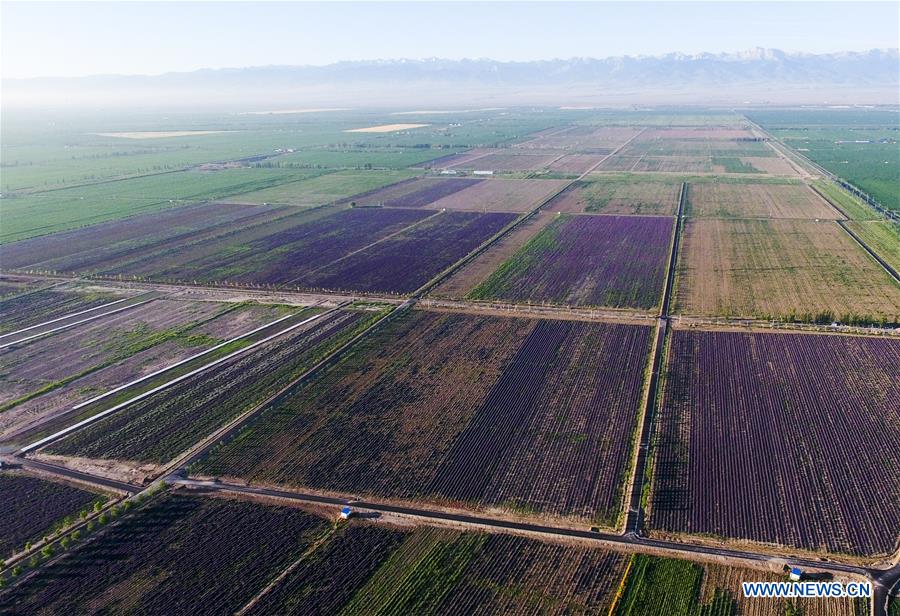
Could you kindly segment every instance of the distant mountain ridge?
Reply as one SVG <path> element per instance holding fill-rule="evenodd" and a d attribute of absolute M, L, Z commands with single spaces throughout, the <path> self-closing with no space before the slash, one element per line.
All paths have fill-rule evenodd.
<path fill-rule="evenodd" d="M 151 76 L 106 75 L 77 78 L 10 79 L 3 82 L 4 89 L 16 98 L 23 93 L 97 91 L 123 95 L 156 92 L 171 96 L 180 92 L 194 96 L 228 94 L 236 104 L 259 103 L 274 100 L 301 100 L 338 103 L 357 102 L 359 92 L 368 92 L 376 105 L 391 100 L 391 89 L 400 89 L 398 100 L 406 99 L 411 91 L 428 85 L 429 92 L 422 92 L 423 99 L 463 101 L 452 96 L 454 88 L 461 88 L 466 97 L 476 95 L 480 101 L 508 102 L 515 93 L 523 103 L 546 102 L 551 88 L 557 88 L 556 102 L 564 103 L 570 98 L 583 99 L 615 97 L 640 99 L 670 92 L 678 99 L 693 91 L 699 100 L 712 94 L 723 100 L 724 88 L 733 90 L 732 103 L 752 93 L 806 92 L 812 101 L 831 92 L 845 96 L 858 87 L 884 100 L 867 102 L 897 103 L 897 90 L 900 83 L 900 56 L 897 49 L 876 49 L 868 51 L 821 54 L 791 53 L 775 49 L 756 48 L 738 53 L 667 54 L 659 56 L 619 56 L 602 59 L 578 58 L 517 62 L 504 62 L 487 59 L 448 60 L 444 59 L 346 61 L 323 66 L 270 66 L 224 69 L 208 69 Z"/>

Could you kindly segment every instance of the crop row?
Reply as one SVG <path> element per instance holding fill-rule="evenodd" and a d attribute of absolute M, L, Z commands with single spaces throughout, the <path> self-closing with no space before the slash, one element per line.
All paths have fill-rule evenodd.
<path fill-rule="evenodd" d="M 0 517 L 0 561 L 15 550 L 23 548 L 26 542 L 40 539 L 43 534 L 51 530 L 53 525 L 62 521 L 68 516 L 77 516 L 78 512 L 88 507 L 103 497 L 91 492 L 70 486 L 20 474 L 0 473 L 0 496 L 3 502 L 3 513 Z"/>
<path fill-rule="evenodd" d="M 442 198 L 471 187 L 485 181 L 480 179 L 446 178 L 439 179 L 429 178 L 422 178 L 406 183 L 398 183 L 370 193 L 362 201 L 355 197 L 357 203 L 364 205 L 372 202 L 391 207 L 417 208 L 429 205 Z"/>
<path fill-rule="evenodd" d="M 339 612 L 347 616 L 386 614 L 553 614 L 594 613 L 609 606 L 627 560 L 621 555 L 603 550 L 554 545 L 514 536 L 473 534 L 427 528 L 410 531 L 363 524 L 352 524 L 337 533 L 257 602 L 250 614 L 298 614 Z"/>
<path fill-rule="evenodd" d="M 86 310 L 121 299 L 113 294 L 71 291 L 49 288 L 11 297 L 0 302 L 0 333 L 24 328 L 70 314 Z M 4 262 L 6 257 L 4 248 Z"/>
<path fill-rule="evenodd" d="M 895 549 L 900 517 L 895 498 L 900 491 L 900 413 L 900 382 L 896 377 L 896 366 L 900 365 L 900 342 L 891 339 L 814 335 L 676 331 L 669 350 L 668 373 L 657 437 L 654 487 L 651 498 L 650 527 L 661 531 L 704 534 L 852 554 L 883 554 Z"/>
<path fill-rule="evenodd" d="M 267 582 L 303 552 L 326 525 L 323 520 L 299 510 L 220 499 L 164 495 L 144 509 L 139 510 L 103 531 L 100 536 L 75 548 L 73 553 L 43 568 L 25 583 L 0 592 L 0 612 L 10 615 L 45 613 L 126 613 L 159 614 L 232 613 L 244 606 Z"/>
<path fill-rule="evenodd" d="M 583 306 L 601 306 L 649 309 L 659 304 L 673 227 L 673 219 L 668 217 L 602 216 L 569 216 L 563 215 L 545 228 L 502 265 L 486 280 L 470 293 L 472 299 L 496 299 L 519 302 L 536 303 L 549 302 Z"/>
<path fill-rule="evenodd" d="M 640 396 L 643 369 L 649 342 L 648 327 L 417 312 L 397 319 L 368 338 L 356 352 L 326 374 L 265 410 L 239 437 L 216 450 L 194 470 L 201 474 L 233 476 L 252 481 L 397 498 L 416 498 L 457 505 L 494 506 L 613 522 L 618 513 L 629 445 Z"/>
<path fill-rule="evenodd" d="M 0 352 L 0 370 L 7 376 L 6 386 L 0 394 L 0 434 L 14 431 L 43 422 L 90 398 L 147 374 L 149 365 L 155 369 L 178 362 L 211 347 L 220 341 L 242 334 L 277 318 L 284 308 L 276 306 L 226 304 L 173 300 L 164 298 L 74 327 Z"/>
<path fill-rule="evenodd" d="M 740 581 L 780 581 L 778 574 L 639 555 L 629 556 L 600 548 L 544 542 L 515 535 L 461 532 L 444 528 L 379 525 L 361 519 L 338 525 L 328 524 L 320 512 L 206 496 L 165 494 L 96 534 L 91 541 L 76 545 L 69 554 L 7 590 L 0 589 L 0 609 L 5 614 L 55 613 L 65 610 L 81 613 L 193 614 L 200 610 L 217 613 L 366 615 L 409 614 L 582 614 L 724 616 L 747 613 L 774 616 L 799 609 L 812 616 L 848 616 L 866 612 L 866 603 L 849 599 L 747 600 L 740 595 Z"/>
<path fill-rule="evenodd" d="M 154 251 L 173 249 L 186 242 L 208 236 L 213 237 L 237 226 L 248 227 L 277 219 L 293 212 L 290 208 L 228 204 L 201 204 L 167 209 L 163 211 L 99 224 L 88 227 L 25 240 L 4 246 L 4 268 L 29 268 L 47 270 L 89 272 L 102 271 L 114 264 L 150 254 Z"/>
<path fill-rule="evenodd" d="M 515 219 L 515 214 L 495 213 L 446 212 L 400 234 L 336 262 L 304 277 L 302 286 L 335 290 L 401 294 L 414 291 L 447 267 L 460 259 Z"/>
<path fill-rule="evenodd" d="M 4 254 L 5 266 L 158 280 L 286 286 L 320 289 L 392 293 L 404 293 L 415 289 L 508 224 L 515 216 L 511 214 L 449 212 L 421 225 L 414 225 L 435 213 L 413 208 L 337 208 L 294 213 L 284 209 L 261 209 L 257 216 L 237 217 L 227 205 L 215 223 L 198 229 L 196 218 L 206 212 L 205 206 L 178 210 L 179 216 L 166 221 L 151 217 L 114 222 L 64 234 L 12 244 L 8 261 Z M 254 211 L 261 206 L 239 206 Z M 434 196 L 446 196 L 446 189 Z"/>
<path fill-rule="evenodd" d="M 346 338 L 379 313 L 343 311 L 326 315 L 271 342 L 133 404 L 95 423 L 48 447 L 46 451 L 53 454 L 97 458 L 133 460 L 142 462 L 165 463 L 226 422 L 278 390 L 307 369 L 340 341 Z"/>

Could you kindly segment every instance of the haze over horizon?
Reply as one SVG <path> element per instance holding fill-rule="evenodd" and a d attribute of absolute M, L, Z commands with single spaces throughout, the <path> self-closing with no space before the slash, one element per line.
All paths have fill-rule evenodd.
<path fill-rule="evenodd" d="M 489 58 L 498 62 L 524 62 L 555 59 L 661 56 L 665 54 L 734 53 L 761 48 L 816 54 L 900 48 L 900 5 L 893 2 L 802 2 L 766 3 L 619 2 L 538 4 L 513 2 L 470 3 L 466 2 L 404 3 L 401 10 L 386 10 L 388 2 L 296 3 L 194 2 L 182 3 L 2 3 L 2 75 L 4 79 L 109 75 L 152 75 L 199 70 L 269 66 L 324 66 L 347 61 L 438 58 L 452 60 Z"/>

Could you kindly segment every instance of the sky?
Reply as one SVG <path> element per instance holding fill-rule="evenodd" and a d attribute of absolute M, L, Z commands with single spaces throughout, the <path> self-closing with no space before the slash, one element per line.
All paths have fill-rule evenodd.
<path fill-rule="evenodd" d="M 416 58 L 489 58 L 503 61 L 582 57 L 740 51 L 759 46 L 814 53 L 900 47 L 900 2 L 571 2 L 534 3 L 514 2 L 334 2 L 324 3 L 274 2 L 58 2 L 0 2 L 0 72 L 4 78 L 69 77 L 102 74 L 156 74 L 199 69 L 272 65 L 322 65 L 345 60 Z"/>

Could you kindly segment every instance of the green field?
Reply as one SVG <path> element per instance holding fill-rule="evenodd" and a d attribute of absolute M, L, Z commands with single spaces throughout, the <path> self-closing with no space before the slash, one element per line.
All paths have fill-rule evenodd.
<path fill-rule="evenodd" d="M 852 195 L 833 182 L 826 180 L 816 180 L 812 184 L 816 189 L 841 210 L 852 220 L 883 220 L 882 215 L 856 197 Z"/>
<path fill-rule="evenodd" d="M 286 154 L 277 158 L 270 164 L 280 167 L 306 167 L 330 169 L 399 169 L 421 164 L 436 158 L 462 151 L 459 147 L 442 149 L 426 147 L 418 148 L 373 148 L 341 149 L 312 149 Z"/>
<path fill-rule="evenodd" d="M 250 192 L 311 177 L 321 171 L 302 169 L 272 169 L 236 168 L 213 171 L 182 171 L 93 184 L 19 196 L 5 196 L 0 203 L 3 223 L 0 232 L 0 242 L 7 242 L 88 225 L 104 221 L 158 210 L 186 203 L 222 199 L 231 195 Z"/>
<path fill-rule="evenodd" d="M 285 183 L 260 190 L 241 194 L 234 197 L 233 201 L 241 203 L 271 203 L 307 206 L 323 204 L 371 190 L 416 176 L 421 172 L 409 170 L 372 170 L 368 171 L 340 171 L 295 182 Z"/>
<path fill-rule="evenodd" d="M 757 122 L 776 137 L 834 174 L 850 182 L 869 194 L 885 207 L 900 211 L 900 132 L 900 112 L 895 110 L 877 109 L 827 110 L 811 110 L 758 111 L 748 114 L 751 120 Z"/>
<path fill-rule="evenodd" d="M 900 230 L 895 223 L 884 220 L 882 221 L 852 221 L 847 223 L 848 227 L 855 233 L 877 254 L 896 270 L 900 272 Z"/>

